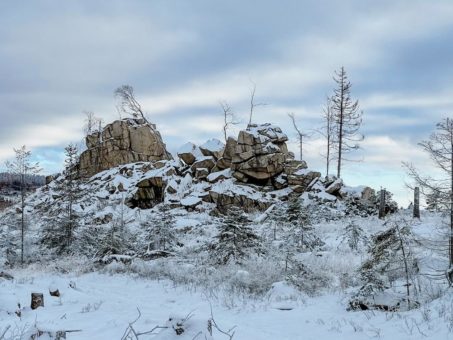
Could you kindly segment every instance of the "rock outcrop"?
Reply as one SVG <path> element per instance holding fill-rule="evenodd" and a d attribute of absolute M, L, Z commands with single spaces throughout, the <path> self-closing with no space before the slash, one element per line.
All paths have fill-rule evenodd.
<path fill-rule="evenodd" d="M 167 151 L 160 134 L 156 129 L 155 125 L 149 123 L 142 119 L 124 119 L 115 121 L 105 126 L 102 132 L 96 132 L 86 137 L 86 143 L 87 149 L 80 155 L 79 169 L 81 177 L 90 177 L 99 172 L 119 165 L 143 161 L 152 162 L 172 159 L 171 155 Z"/>
<path fill-rule="evenodd" d="M 105 174 L 95 177 L 109 182 L 103 195 L 118 195 L 125 196 L 125 203 L 132 208 L 149 209 L 162 202 L 167 202 L 173 207 L 183 207 L 189 210 L 203 209 L 204 206 L 215 206 L 219 212 L 225 213 L 232 206 L 239 206 L 246 212 L 266 210 L 275 199 L 287 199 L 291 195 L 304 195 L 310 199 L 325 202 L 334 202 L 348 199 L 367 203 L 374 194 L 370 190 L 346 189 L 342 181 L 333 177 L 322 179 L 320 173 L 309 169 L 305 161 L 294 159 L 294 155 L 288 151 L 286 143 L 288 139 L 279 127 L 269 124 L 251 125 L 245 130 L 240 131 L 237 139 L 230 136 L 225 144 L 214 138 L 199 146 L 188 142 L 178 150 L 178 160 L 173 160 L 154 125 L 140 119 L 124 119 L 112 123 L 106 126 L 101 133 L 96 132 L 86 137 L 87 149 L 80 157 L 79 169 L 82 177 L 90 177 L 102 171 L 118 167 L 119 175 L 127 178 L 132 186 L 127 187 L 125 183 L 110 183 L 109 175 Z"/>
<path fill-rule="evenodd" d="M 287 137 L 279 128 L 270 124 L 265 124 L 261 125 L 251 125 L 246 130 L 240 131 L 236 145 L 233 152 L 233 145 L 227 145 L 226 150 L 231 154 L 231 169 L 234 171 L 233 176 L 241 182 L 263 184 L 270 183 L 269 180 L 278 175 L 284 171 L 284 164 L 288 157 L 288 150 L 286 145 Z"/>

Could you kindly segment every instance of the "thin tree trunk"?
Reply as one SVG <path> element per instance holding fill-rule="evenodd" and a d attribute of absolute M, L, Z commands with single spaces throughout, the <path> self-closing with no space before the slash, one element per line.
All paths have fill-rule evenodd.
<path fill-rule="evenodd" d="M 303 137 L 300 133 L 299 135 L 299 142 L 300 146 L 299 144 L 300 150 L 300 159 L 302 162 L 303 158 Z"/>
<path fill-rule="evenodd" d="M 380 199 L 379 214 L 379 218 L 382 219 L 385 217 L 385 201 L 386 191 L 385 189 L 381 189 L 380 194 Z"/>
<path fill-rule="evenodd" d="M 329 176 L 329 172 L 330 158 L 330 134 L 328 131 L 327 143 L 327 147 L 326 164 L 326 176 Z M 329 122 L 328 124 L 330 125 Z M 330 129 L 330 126 L 329 127 Z"/>
<path fill-rule="evenodd" d="M 420 194 L 419 187 L 415 187 L 414 190 L 414 202 L 413 213 L 413 217 L 416 218 L 420 219 Z"/>
<path fill-rule="evenodd" d="M 400 242 L 400 244 L 403 256 L 403 260 L 405 268 L 406 285 L 406 289 L 407 299 L 408 310 L 410 310 L 410 291 L 409 272 L 407 260 L 404 246 L 402 237 L 400 231 L 398 224 L 396 227 L 397 229 Z"/>
<path fill-rule="evenodd" d="M 450 192 L 450 232 L 449 249 L 450 247 L 449 256 L 450 268 L 452 268 L 453 266 L 453 130 L 452 128 L 450 119 L 447 118 L 447 127 L 449 128 L 450 134 L 450 145 L 451 143 L 450 156 L 451 165 L 450 172 L 451 181 Z"/>
<path fill-rule="evenodd" d="M 340 110 L 339 131 L 339 136 L 338 134 L 339 139 L 338 152 L 337 174 L 337 178 L 340 178 L 341 174 L 342 149 L 343 143 L 343 134 L 344 112 L 344 72 L 342 67 L 341 83 L 340 102 Z"/>
<path fill-rule="evenodd" d="M 25 222 L 25 218 L 24 214 L 25 206 L 25 191 L 24 193 L 25 178 L 24 174 L 21 174 L 21 265 L 25 264 L 24 263 L 24 242 Z"/>

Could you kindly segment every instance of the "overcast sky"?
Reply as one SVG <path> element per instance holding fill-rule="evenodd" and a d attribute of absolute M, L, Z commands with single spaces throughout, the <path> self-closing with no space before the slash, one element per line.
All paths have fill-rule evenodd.
<path fill-rule="evenodd" d="M 12 156 L 12 148 L 26 144 L 48 174 L 61 170 L 64 146 L 70 142 L 82 142 L 83 110 L 91 110 L 108 122 L 118 119 L 112 90 L 123 84 L 132 84 L 139 100 L 157 126 L 171 152 L 189 140 L 199 144 L 212 137 L 221 139 L 222 114 L 218 104 L 219 99 L 228 101 L 245 127 L 252 80 L 256 85 L 256 101 L 269 104 L 256 109 L 254 122 L 271 122 L 281 126 L 291 139 L 290 149 L 296 151 L 295 136 L 286 113 L 294 112 L 301 127 L 307 131 L 322 127 L 321 114 L 326 95 L 331 94 L 334 86 L 332 75 L 339 67 L 344 66 L 353 85 L 352 94 L 364 112 L 362 131 L 366 136 L 361 153 L 355 156 L 364 162 L 344 164 L 344 180 L 351 185 L 384 186 L 395 193 L 400 203 L 407 205 L 409 194 L 404 187 L 406 176 L 400 162 L 410 161 L 425 171 L 430 171 L 428 160 L 416 143 L 427 138 L 437 122 L 453 112 L 453 1 L 393 1 L 245 1 L 183 0 L 125 1 L 53 1 L 0 1 L 0 164 Z M 324 172 L 324 162 L 319 154 L 324 142 L 315 134 L 306 146 L 305 157 L 310 167 Z"/>

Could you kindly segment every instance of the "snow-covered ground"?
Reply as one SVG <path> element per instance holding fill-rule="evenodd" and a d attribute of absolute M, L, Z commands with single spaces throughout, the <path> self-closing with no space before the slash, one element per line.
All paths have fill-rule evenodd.
<path fill-rule="evenodd" d="M 157 326 L 170 326 L 170 328 L 156 329 L 155 334 L 142 335 L 139 339 L 196 339 L 207 334 L 207 323 L 211 316 L 211 306 L 214 319 L 222 330 L 227 330 L 235 326 L 234 340 L 356 339 L 378 338 L 383 339 L 453 339 L 453 298 L 451 294 L 420 309 L 408 312 L 390 313 L 374 311 L 346 312 L 348 294 L 343 292 L 332 292 L 315 297 L 306 297 L 282 283 L 277 283 L 266 296 L 260 299 L 229 297 L 209 297 L 201 290 L 184 286 L 176 286 L 168 280 L 161 281 L 142 278 L 129 274 L 88 273 L 76 275 L 42 271 L 35 267 L 14 271 L 15 280 L 2 280 L 0 298 L 1 302 L 0 321 L 1 329 L 11 326 L 6 334 L 6 339 L 19 339 L 20 335 L 35 328 L 42 330 L 81 330 L 68 334 L 67 339 L 121 339 L 130 322 L 136 319 L 140 309 L 141 316 L 133 326 L 136 332 L 146 332 Z M 169 318 L 184 318 L 188 315 L 192 315 L 184 325 L 185 333 L 178 335 L 168 322 Z M 44 292 L 44 306 L 34 310 L 29 309 L 31 292 Z M 50 297 L 49 289 L 59 288 L 62 297 Z M 229 339 L 214 329 L 213 339 Z M 21 306 L 21 317 L 16 316 L 19 302 Z"/>

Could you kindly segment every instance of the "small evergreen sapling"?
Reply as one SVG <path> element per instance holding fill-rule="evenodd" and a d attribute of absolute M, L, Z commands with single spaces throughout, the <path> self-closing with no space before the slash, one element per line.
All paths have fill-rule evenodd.
<path fill-rule="evenodd" d="M 303 206 L 303 200 L 295 196 L 290 199 L 286 214 L 288 223 L 290 228 L 289 233 L 286 237 L 287 241 L 291 243 L 300 251 L 311 251 L 323 245 L 324 243 L 319 237 L 315 235 L 312 225 L 312 217 L 309 210 Z"/>
<path fill-rule="evenodd" d="M 247 258 L 253 253 L 258 254 L 262 253 L 261 242 L 259 238 L 249 225 L 251 221 L 244 214 L 239 207 L 232 206 L 228 209 L 228 213 L 221 221 L 218 234 L 214 246 L 215 261 L 220 264 L 226 264 L 230 262 L 240 263 Z"/>
<path fill-rule="evenodd" d="M 154 251 L 172 251 L 177 242 L 174 226 L 175 222 L 174 216 L 171 213 L 170 206 L 162 204 L 158 208 L 152 219 L 145 222 L 145 227 L 146 233 L 145 240 L 147 245 L 147 249 L 146 253 L 149 254 Z"/>
<path fill-rule="evenodd" d="M 369 259 L 364 262 L 359 271 L 363 285 L 350 303 L 352 309 L 358 308 L 361 303 L 374 295 L 391 287 L 395 281 L 402 280 L 404 283 L 407 307 L 409 309 L 418 304 L 411 299 L 416 292 L 415 286 L 412 293 L 410 287 L 415 285 L 414 277 L 418 271 L 418 264 L 411 251 L 412 245 L 415 241 L 410 229 L 410 225 L 404 220 L 393 219 L 385 223 L 388 228 L 372 237 L 372 243 L 369 249 Z"/>
<path fill-rule="evenodd" d="M 350 249 L 354 251 L 357 251 L 362 248 L 365 248 L 368 243 L 368 239 L 363 230 L 355 221 L 351 220 L 346 226 L 345 231 L 341 237 L 341 243 L 346 242 Z"/>

